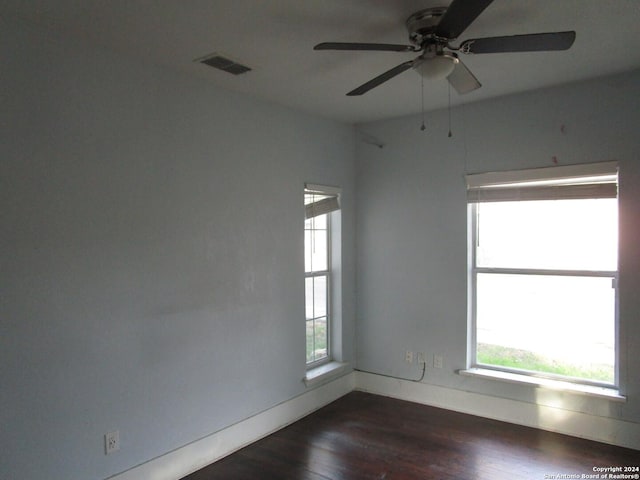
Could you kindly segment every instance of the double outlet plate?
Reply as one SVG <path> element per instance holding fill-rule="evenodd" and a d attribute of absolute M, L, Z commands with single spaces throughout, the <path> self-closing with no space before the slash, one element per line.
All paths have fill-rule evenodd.
<path fill-rule="evenodd" d="M 405 353 L 405 362 L 411 364 L 414 362 L 414 355 L 416 358 L 416 362 L 420 365 L 427 363 L 427 360 L 424 352 L 418 352 L 414 354 L 414 352 L 408 349 Z M 432 362 L 431 364 L 433 368 L 443 368 L 443 355 L 434 354 L 432 358 Z"/>

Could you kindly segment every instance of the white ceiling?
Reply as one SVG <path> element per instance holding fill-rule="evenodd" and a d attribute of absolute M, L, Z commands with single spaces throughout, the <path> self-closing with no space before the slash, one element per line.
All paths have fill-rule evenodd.
<path fill-rule="evenodd" d="M 81 40 L 134 56 L 140 61 L 159 64 L 207 79 L 213 84 L 322 116 L 346 122 L 358 123 L 420 112 L 420 77 L 410 70 L 360 97 L 346 97 L 345 93 L 392 67 L 417 55 L 412 53 L 374 52 L 313 51 L 313 45 L 324 41 L 409 43 L 404 21 L 410 14 L 421 9 L 449 4 L 448 0 L 66 0 L 3 0 L 0 9 L 73 36 Z M 484 87 L 462 97 L 451 91 L 453 105 L 481 99 L 640 68 L 640 0 L 495 0 L 460 37 L 459 41 L 469 38 L 570 30 L 578 32 L 575 43 L 569 51 L 536 53 L 468 55 L 462 58 Z M 213 52 L 219 52 L 252 68 L 251 72 L 236 77 L 192 61 Z M 427 110 L 445 107 L 447 102 L 447 81 L 425 82 L 425 103 Z"/>

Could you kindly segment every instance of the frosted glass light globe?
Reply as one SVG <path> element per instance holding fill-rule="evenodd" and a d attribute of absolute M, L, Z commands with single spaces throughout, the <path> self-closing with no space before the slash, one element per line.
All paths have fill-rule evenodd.
<path fill-rule="evenodd" d="M 459 60 L 455 56 L 445 53 L 443 54 L 439 54 L 431 58 L 427 58 L 416 66 L 414 68 L 424 79 L 439 79 L 447 77 L 454 69 Z"/>

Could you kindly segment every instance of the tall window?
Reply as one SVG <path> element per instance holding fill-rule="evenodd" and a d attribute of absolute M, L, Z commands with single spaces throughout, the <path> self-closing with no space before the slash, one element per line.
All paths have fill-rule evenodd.
<path fill-rule="evenodd" d="M 617 385 L 616 373 L 617 235 L 617 169 L 614 163 L 610 163 L 467 175 L 470 222 L 471 303 L 473 364 L 480 367 L 599 385 Z"/>
<path fill-rule="evenodd" d="M 331 356 L 330 334 L 331 324 L 331 242 L 331 227 L 332 213 L 339 209 L 339 195 L 337 190 L 326 187 L 307 185 L 304 194 L 305 213 L 304 234 L 305 284 L 306 362 L 308 366 L 314 366 L 329 360 Z"/>

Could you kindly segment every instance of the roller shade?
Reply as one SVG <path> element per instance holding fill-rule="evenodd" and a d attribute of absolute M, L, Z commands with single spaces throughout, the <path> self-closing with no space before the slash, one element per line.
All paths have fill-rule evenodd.
<path fill-rule="evenodd" d="M 305 220 L 336 211 L 340 209 L 339 190 L 334 187 L 327 187 L 317 186 L 307 186 L 305 189 Z"/>
<path fill-rule="evenodd" d="M 500 172 L 491 172 L 466 175 L 467 191 L 467 203 L 510 201 L 547 200 L 602 198 L 617 198 L 618 162 L 605 162 L 601 163 Z"/>

